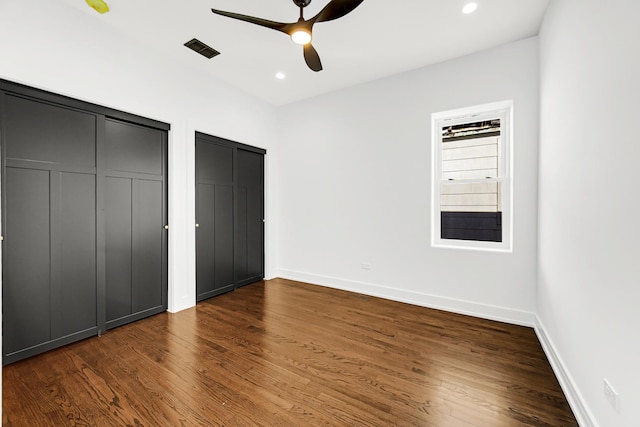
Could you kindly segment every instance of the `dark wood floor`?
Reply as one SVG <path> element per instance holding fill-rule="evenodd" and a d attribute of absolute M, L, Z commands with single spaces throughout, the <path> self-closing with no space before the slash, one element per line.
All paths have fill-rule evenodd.
<path fill-rule="evenodd" d="M 532 329 L 433 310 L 346 292 L 277 279 L 254 284 L 198 304 L 195 308 L 175 314 L 163 314 L 112 330 L 101 337 L 92 338 L 3 368 L 3 426 L 438 426 L 578 426 L 572 414 Z"/>

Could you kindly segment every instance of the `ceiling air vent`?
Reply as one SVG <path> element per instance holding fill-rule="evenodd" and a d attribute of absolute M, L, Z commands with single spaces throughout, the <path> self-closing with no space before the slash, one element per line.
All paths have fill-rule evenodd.
<path fill-rule="evenodd" d="M 202 42 L 194 38 L 183 45 L 202 55 L 209 59 L 220 54 L 219 52 Z"/>

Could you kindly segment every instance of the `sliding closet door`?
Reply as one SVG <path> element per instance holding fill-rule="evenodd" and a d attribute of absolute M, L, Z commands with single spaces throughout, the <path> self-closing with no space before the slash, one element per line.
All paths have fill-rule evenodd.
<path fill-rule="evenodd" d="M 256 152 L 239 149 L 236 151 L 237 179 L 237 220 L 235 269 L 237 285 L 242 285 L 261 280 L 264 275 L 264 161 L 264 154 Z"/>
<path fill-rule="evenodd" d="M 264 181 L 264 150 L 215 137 L 198 133 L 196 137 L 196 220 L 197 224 L 196 241 L 196 253 L 197 297 L 199 301 L 260 280 L 264 277 Z"/>
<path fill-rule="evenodd" d="M 106 327 L 111 328 L 153 314 L 166 310 L 166 250 L 165 163 L 166 132 L 111 119 L 105 121 L 105 211 L 106 233 Z"/>
<path fill-rule="evenodd" d="M 166 158 L 168 125 L 163 123 L 20 85 L 0 79 L 0 146 L 2 150 L 2 255 L 3 365 L 103 332 L 107 329 L 167 310 Z"/>
<path fill-rule="evenodd" d="M 233 148 L 196 139 L 196 219 L 198 226 L 196 235 L 197 299 L 202 300 L 234 289 L 234 270 L 233 266 L 234 246 L 234 223 L 233 219 L 234 209 Z"/>
<path fill-rule="evenodd" d="M 3 323 L 3 342 L 4 362 L 8 363 L 97 333 L 96 222 L 96 175 L 95 152 L 96 116 L 59 105 L 10 94 L 1 94 L 0 100 L 3 104 L 3 158 L 4 162 L 3 191 L 4 198 Z"/>

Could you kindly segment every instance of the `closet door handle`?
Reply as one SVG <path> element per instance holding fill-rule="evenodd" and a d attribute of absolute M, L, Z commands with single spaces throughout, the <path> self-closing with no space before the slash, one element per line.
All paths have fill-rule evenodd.
<path fill-rule="evenodd" d="M 195 226 L 197 228 L 199 228 L 200 224 L 198 223 L 196 223 Z"/>
<path fill-rule="evenodd" d="M 164 225 L 163 229 L 164 228 L 166 230 L 170 229 L 169 228 L 169 226 L 168 225 Z"/>

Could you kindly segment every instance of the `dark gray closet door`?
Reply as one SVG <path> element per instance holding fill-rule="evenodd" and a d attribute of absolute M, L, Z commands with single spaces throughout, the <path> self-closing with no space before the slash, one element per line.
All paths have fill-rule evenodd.
<path fill-rule="evenodd" d="M 202 300 L 233 289 L 235 285 L 233 261 L 234 251 L 234 223 L 233 218 L 234 210 L 233 187 L 234 183 L 233 170 L 233 148 L 211 143 L 196 139 L 196 219 L 198 226 L 196 237 L 196 265 L 197 299 Z"/>
<path fill-rule="evenodd" d="M 96 222 L 96 176 L 95 153 L 96 116 L 69 108 L 5 93 L 1 98 L 3 105 L 4 194 L 3 331 L 3 363 L 8 363 L 97 333 Z"/>
<path fill-rule="evenodd" d="M 2 175 L 3 292 L 3 365 L 94 335 L 115 326 L 166 310 L 167 304 L 166 158 L 168 125 L 152 120 L 20 85 L 0 79 L 0 140 Z"/>
<path fill-rule="evenodd" d="M 263 198 L 264 192 L 264 155 L 260 153 L 238 149 L 236 158 L 237 170 L 237 229 L 235 266 L 236 280 L 239 285 L 251 283 L 262 279 L 264 274 L 264 202 Z"/>
<path fill-rule="evenodd" d="M 106 270 L 106 327 L 111 328 L 153 314 L 166 310 L 166 231 L 164 227 L 166 221 L 165 192 L 165 132 L 107 118 L 105 125 L 105 176 Z"/>
<path fill-rule="evenodd" d="M 196 234 L 197 290 L 197 300 L 202 300 L 262 279 L 264 275 L 264 177 L 264 150 L 222 139 L 198 133 L 196 137 L 196 222 L 198 226 Z"/>

